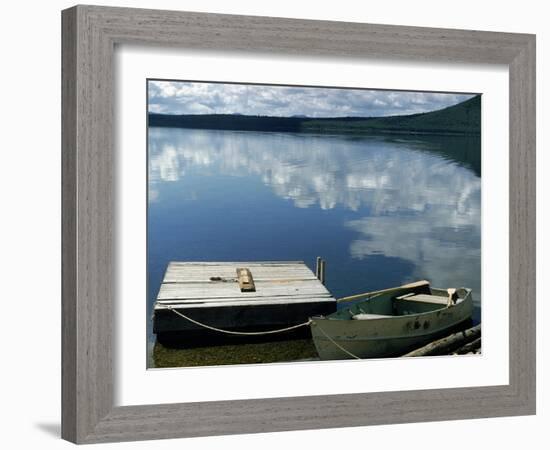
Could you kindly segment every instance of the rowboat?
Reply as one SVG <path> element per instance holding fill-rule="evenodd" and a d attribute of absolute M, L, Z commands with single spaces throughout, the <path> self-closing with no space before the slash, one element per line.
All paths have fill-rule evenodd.
<path fill-rule="evenodd" d="M 349 305 L 329 315 L 312 317 L 310 321 L 311 334 L 318 353 L 321 360 L 358 359 L 400 356 L 452 332 L 471 320 L 473 308 L 471 290 L 467 288 L 449 289 L 431 288 L 428 281 L 423 280 L 417 282 L 393 288 L 342 298 L 337 301 Z"/>

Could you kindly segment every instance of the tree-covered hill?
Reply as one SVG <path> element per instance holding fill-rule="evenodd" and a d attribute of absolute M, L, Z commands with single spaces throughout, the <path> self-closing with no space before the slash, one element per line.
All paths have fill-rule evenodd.
<path fill-rule="evenodd" d="M 439 110 L 418 114 L 369 118 L 359 117 L 327 118 L 287 117 L 254 116 L 226 114 L 186 115 L 149 114 L 149 126 L 206 129 L 237 130 L 248 131 L 273 131 L 331 133 L 351 133 L 355 134 L 372 133 L 406 133 L 479 135 L 481 130 L 481 96 L 478 95 L 464 102 Z"/>

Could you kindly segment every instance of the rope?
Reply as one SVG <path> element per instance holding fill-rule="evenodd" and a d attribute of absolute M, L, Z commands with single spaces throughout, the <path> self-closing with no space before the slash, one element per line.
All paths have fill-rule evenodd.
<path fill-rule="evenodd" d="M 306 322 L 285 328 L 273 330 L 264 331 L 260 332 L 241 332 L 226 330 L 207 325 L 203 323 L 197 321 L 183 314 L 170 306 L 165 306 L 165 308 L 170 310 L 179 316 L 195 324 L 204 328 L 222 333 L 234 335 L 246 335 L 250 336 L 257 335 L 264 335 L 280 333 L 288 331 L 309 325 L 311 323 L 311 319 Z"/>
<path fill-rule="evenodd" d="M 250 336 L 257 335 L 263 335 L 274 334 L 288 331 L 312 324 L 312 320 L 288 327 L 285 328 L 260 332 L 241 332 L 226 330 L 207 325 L 197 321 L 187 316 L 170 306 L 165 306 L 165 308 L 170 310 L 179 316 L 197 325 L 210 330 L 231 335 L 246 335 Z M 341 346 L 336 342 L 319 327 L 319 329 L 324 336 L 337 347 L 345 353 L 355 359 L 361 359 Z"/>
<path fill-rule="evenodd" d="M 362 358 L 360 358 L 347 350 L 340 345 L 336 342 L 327 334 L 324 331 L 321 327 L 318 327 L 319 331 L 331 342 L 337 347 L 345 353 L 350 356 L 356 359 L 360 360 Z"/>

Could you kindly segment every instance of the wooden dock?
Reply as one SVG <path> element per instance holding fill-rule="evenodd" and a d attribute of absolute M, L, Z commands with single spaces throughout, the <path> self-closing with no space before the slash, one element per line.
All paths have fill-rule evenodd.
<path fill-rule="evenodd" d="M 186 335 L 215 334 L 213 328 L 230 331 L 264 331 L 290 327 L 306 322 L 311 316 L 330 314 L 336 310 L 336 300 L 307 266 L 302 262 L 171 262 L 168 266 L 155 303 L 153 313 L 153 330 L 160 342 L 167 338 Z"/>

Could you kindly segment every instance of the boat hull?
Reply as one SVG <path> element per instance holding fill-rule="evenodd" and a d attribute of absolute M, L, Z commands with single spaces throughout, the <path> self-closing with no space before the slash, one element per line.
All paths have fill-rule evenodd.
<path fill-rule="evenodd" d="M 401 356 L 434 340 L 444 336 L 456 330 L 471 320 L 473 306 L 470 292 L 462 301 L 452 306 L 424 313 L 399 316 L 385 317 L 366 320 L 341 320 L 324 317 L 313 318 L 310 326 L 312 335 L 319 357 L 323 360 L 336 360 L 358 358 L 377 358 L 397 356 Z"/>

